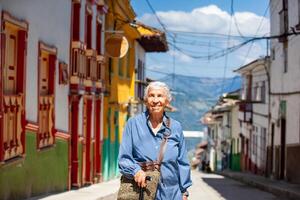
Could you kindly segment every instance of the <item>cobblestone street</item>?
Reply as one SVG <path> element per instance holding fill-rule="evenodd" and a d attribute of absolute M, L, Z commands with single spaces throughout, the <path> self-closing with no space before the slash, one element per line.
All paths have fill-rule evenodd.
<path fill-rule="evenodd" d="M 208 200 L 221 200 L 225 199 L 230 200 L 254 200 L 252 199 L 259 200 L 283 200 L 284 198 L 277 197 L 270 193 L 268 193 L 252 187 L 236 181 L 219 175 L 211 174 L 206 174 L 196 171 L 192 171 L 193 186 L 190 189 L 190 200 L 199 200 L 203 199 Z"/>

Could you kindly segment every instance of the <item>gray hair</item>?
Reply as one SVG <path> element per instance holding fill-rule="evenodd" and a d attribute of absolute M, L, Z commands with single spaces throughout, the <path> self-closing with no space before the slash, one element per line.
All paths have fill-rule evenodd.
<path fill-rule="evenodd" d="M 168 101 L 171 102 L 172 98 L 172 96 L 169 88 L 167 84 L 163 82 L 157 81 L 153 81 L 155 82 L 150 82 L 146 88 L 145 87 L 144 94 L 144 101 L 146 101 L 148 97 L 148 93 L 150 88 L 159 88 L 164 89 Z"/>

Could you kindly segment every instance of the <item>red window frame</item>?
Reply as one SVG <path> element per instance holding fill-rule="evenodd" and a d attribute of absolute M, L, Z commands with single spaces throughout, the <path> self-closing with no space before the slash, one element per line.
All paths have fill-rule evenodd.
<path fill-rule="evenodd" d="M 57 48 L 46 44 L 46 43 L 39 41 L 38 48 L 39 52 L 38 65 L 38 123 L 37 144 L 37 148 L 40 149 L 51 146 L 55 144 L 55 132 L 56 134 L 55 125 L 55 73 L 57 57 Z M 41 67 L 43 67 L 42 62 L 46 61 L 45 60 L 44 55 L 46 55 L 48 59 L 47 63 L 49 68 L 46 70 L 48 74 L 47 87 L 46 92 L 41 90 L 41 85 L 45 78 L 41 79 L 41 74 L 42 72 Z"/>
<path fill-rule="evenodd" d="M 26 80 L 25 76 L 26 72 L 26 60 L 27 42 L 28 26 L 28 22 L 16 18 L 6 11 L 2 11 L 1 16 L 1 26 L 2 28 L 0 45 L 1 47 L 0 86 L 0 154 L 0 162 L 4 163 L 9 160 L 18 157 L 23 157 L 25 154 L 25 111 Z M 6 31 L 9 27 L 6 26 L 13 26 L 17 30 L 17 34 L 18 40 L 16 44 L 17 46 L 17 61 L 15 66 L 9 66 L 9 70 L 13 70 L 16 66 L 16 81 L 15 91 L 11 91 L 14 93 L 6 93 L 4 90 L 3 80 L 4 78 L 3 70 L 5 66 L 6 46 Z M 8 130 L 4 130 L 8 127 L 4 120 L 9 114 L 14 116 L 16 120 L 14 126 L 14 131 L 11 135 L 13 136 L 11 141 L 5 141 L 4 134 Z M 7 102 L 11 102 L 8 105 Z"/>

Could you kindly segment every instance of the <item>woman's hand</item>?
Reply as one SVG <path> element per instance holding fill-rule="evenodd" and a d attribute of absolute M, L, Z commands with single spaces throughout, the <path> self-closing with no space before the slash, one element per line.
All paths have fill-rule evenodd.
<path fill-rule="evenodd" d="M 182 199 L 184 200 L 188 200 L 188 197 L 185 195 L 184 194 Z"/>
<path fill-rule="evenodd" d="M 136 183 L 137 183 L 139 187 L 146 187 L 146 175 L 144 171 L 143 170 L 139 170 L 134 176 L 134 179 Z"/>

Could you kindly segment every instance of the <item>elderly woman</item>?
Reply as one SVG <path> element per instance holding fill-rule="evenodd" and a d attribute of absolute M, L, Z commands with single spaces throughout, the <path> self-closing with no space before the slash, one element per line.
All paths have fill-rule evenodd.
<path fill-rule="evenodd" d="M 153 161 L 157 160 L 158 155 L 162 141 L 166 133 L 168 138 L 162 161 L 160 167 L 161 176 L 156 195 L 156 200 L 185 200 L 188 196 L 187 188 L 191 186 L 190 169 L 181 124 L 177 121 L 168 117 L 164 111 L 166 107 L 170 102 L 172 98 L 168 86 L 162 82 L 151 82 L 145 89 L 145 94 L 144 98 L 147 109 L 146 112 L 129 119 L 126 125 L 123 135 L 123 139 L 120 147 L 119 156 L 119 168 L 121 173 L 127 177 L 134 179 L 138 186 L 142 187 L 146 187 L 146 175 L 139 164 L 142 162 Z"/>

